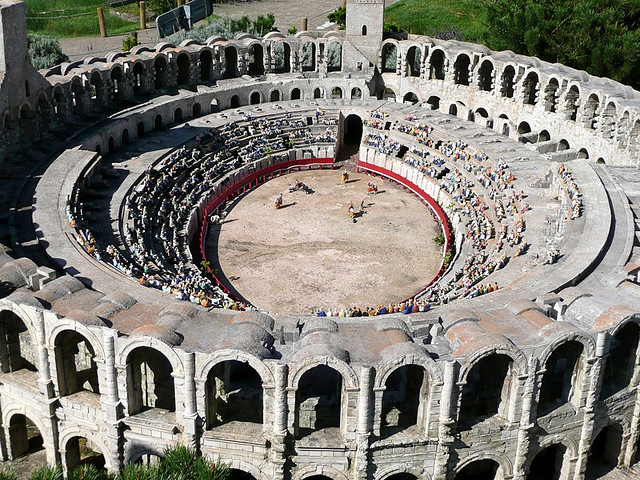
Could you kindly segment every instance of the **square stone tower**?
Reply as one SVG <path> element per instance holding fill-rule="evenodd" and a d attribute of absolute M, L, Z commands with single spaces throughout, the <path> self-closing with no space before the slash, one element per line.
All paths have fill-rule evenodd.
<path fill-rule="evenodd" d="M 345 70 L 350 71 L 369 71 L 377 64 L 378 54 L 383 38 L 385 0 L 347 0 L 346 17 L 345 57 Z"/>

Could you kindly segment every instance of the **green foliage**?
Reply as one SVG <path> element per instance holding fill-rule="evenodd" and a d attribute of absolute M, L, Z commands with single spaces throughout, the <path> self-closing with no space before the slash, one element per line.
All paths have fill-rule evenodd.
<path fill-rule="evenodd" d="M 12 471 L 8 470 L 9 471 L 4 471 L 0 472 L 0 480 L 18 480 L 17 474 Z"/>
<path fill-rule="evenodd" d="M 28 34 L 28 52 L 31 63 L 36 69 L 40 69 L 49 68 L 53 66 L 69 60 L 69 59 L 62 51 L 59 42 L 51 38 L 45 36 L 34 34 Z"/>
<path fill-rule="evenodd" d="M 288 28 L 287 34 L 291 36 L 296 35 L 298 30 L 297 31 L 297 27 L 293 25 L 290 25 L 289 30 Z"/>
<path fill-rule="evenodd" d="M 30 480 L 63 480 L 62 470 L 58 464 L 57 466 L 53 467 L 46 466 L 41 468 L 37 470 L 31 475 Z"/>
<path fill-rule="evenodd" d="M 126 37 L 125 37 L 123 41 L 123 51 L 126 52 L 130 50 L 138 44 L 137 37 L 136 35 L 130 35 Z"/>
<path fill-rule="evenodd" d="M 66 480 L 112 480 L 114 477 L 110 475 L 103 470 L 99 470 L 98 468 L 90 464 L 82 465 L 73 470 L 68 476 Z"/>
<path fill-rule="evenodd" d="M 340 29 L 345 29 L 346 23 L 346 8 L 343 6 L 336 9 L 336 10 L 328 14 L 327 17 L 329 21 L 334 22 L 338 25 Z"/>
<path fill-rule="evenodd" d="M 187 39 L 193 39 L 197 41 L 204 42 L 211 36 L 220 36 L 229 39 L 233 38 L 238 32 L 245 32 L 254 34 L 261 37 L 271 31 L 275 22 L 275 16 L 272 12 L 266 15 L 260 15 L 253 21 L 247 16 L 236 18 L 227 17 L 223 18 L 219 17 L 211 17 L 208 22 L 189 31 L 180 31 L 168 37 L 167 41 L 176 45 Z"/>
<path fill-rule="evenodd" d="M 434 243 L 438 246 L 440 247 L 444 245 L 445 241 L 445 238 L 443 234 L 441 233 L 439 234 L 433 238 Z"/>
<path fill-rule="evenodd" d="M 148 9 L 149 9 L 157 15 L 162 14 L 172 9 L 177 7 L 177 0 L 146 0 L 146 5 Z"/>
<path fill-rule="evenodd" d="M 165 457 L 160 463 L 159 468 L 159 472 L 169 478 L 174 478 L 178 480 L 225 480 L 229 477 L 230 471 L 227 466 L 222 466 L 210 463 L 203 457 L 199 456 L 191 449 L 183 445 L 179 445 L 164 452 Z"/>

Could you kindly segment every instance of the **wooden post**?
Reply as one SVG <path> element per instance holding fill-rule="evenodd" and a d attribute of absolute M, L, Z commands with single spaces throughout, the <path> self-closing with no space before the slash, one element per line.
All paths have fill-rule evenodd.
<path fill-rule="evenodd" d="M 184 0 L 177 0 L 177 6 L 182 6 L 184 4 Z"/>
<path fill-rule="evenodd" d="M 101 38 L 102 37 L 107 37 L 107 35 L 104 17 L 103 8 L 98 6 L 97 10 L 100 33 Z"/>
<path fill-rule="evenodd" d="M 145 1 L 140 1 L 139 5 L 140 11 L 139 9 L 140 17 L 140 29 L 145 31 L 146 27 L 146 5 Z"/>
<path fill-rule="evenodd" d="M 308 27 L 308 18 L 306 17 L 302 17 L 301 24 L 301 30 L 303 31 L 307 31 Z"/>

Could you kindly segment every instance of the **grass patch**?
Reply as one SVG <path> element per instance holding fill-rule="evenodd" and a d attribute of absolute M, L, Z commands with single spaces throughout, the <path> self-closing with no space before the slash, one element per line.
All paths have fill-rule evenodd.
<path fill-rule="evenodd" d="M 461 33 L 466 41 L 475 42 L 480 42 L 486 27 L 486 9 L 482 1 L 474 0 L 460 0 L 456 1 L 446 0 L 401 0 L 385 9 L 385 20 L 395 24 L 412 34 L 434 36 L 441 32 L 454 29 Z"/>
<path fill-rule="evenodd" d="M 109 7 L 105 5 L 104 1 L 96 0 L 85 0 L 81 4 L 76 0 L 26 0 L 27 28 L 28 32 L 45 35 L 56 38 L 63 37 L 90 36 L 99 36 L 99 28 L 96 8 L 103 5 L 106 27 L 108 35 L 112 35 L 129 32 L 138 29 L 138 23 L 130 22 L 109 13 Z M 132 4 L 137 7 L 136 3 Z"/>

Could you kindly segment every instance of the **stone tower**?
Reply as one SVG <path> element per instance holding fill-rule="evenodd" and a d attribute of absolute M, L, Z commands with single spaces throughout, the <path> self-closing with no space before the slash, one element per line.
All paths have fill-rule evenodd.
<path fill-rule="evenodd" d="M 383 38 L 385 0 L 347 0 L 346 21 L 345 55 L 345 66 L 348 71 L 370 71 L 377 63 L 378 54 Z"/>

